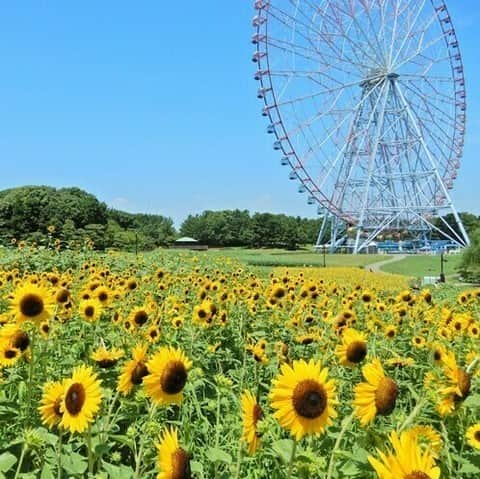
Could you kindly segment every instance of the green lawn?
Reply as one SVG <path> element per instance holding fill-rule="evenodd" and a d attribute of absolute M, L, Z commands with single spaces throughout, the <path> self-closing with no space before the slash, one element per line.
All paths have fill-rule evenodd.
<path fill-rule="evenodd" d="M 382 271 L 404 275 L 415 277 L 432 276 L 439 276 L 440 272 L 440 255 L 436 256 L 424 255 L 412 255 L 398 262 L 386 265 L 382 267 Z M 456 270 L 460 263 L 461 259 L 461 255 L 452 255 L 450 256 L 445 256 L 446 262 L 444 266 L 446 276 L 453 275 L 457 272 Z"/>
<path fill-rule="evenodd" d="M 312 266 L 323 267 L 323 254 L 310 250 L 288 251 L 276 249 L 254 249 L 232 248 L 226 248 L 224 249 L 211 249 L 202 254 L 221 256 L 226 256 L 234 258 L 248 265 L 253 266 L 279 267 L 284 266 L 293 267 Z M 389 256 L 381 255 L 359 255 L 337 254 L 326 254 L 325 259 L 327 267 L 362 267 L 368 264 L 390 258 Z"/>

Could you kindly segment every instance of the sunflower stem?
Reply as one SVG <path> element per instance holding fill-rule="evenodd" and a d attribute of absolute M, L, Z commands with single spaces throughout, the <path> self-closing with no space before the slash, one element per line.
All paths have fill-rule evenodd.
<path fill-rule="evenodd" d="M 422 399 L 419 399 L 415 407 L 412 411 L 411 413 L 400 427 L 398 431 L 399 432 L 401 432 L 409 426 L 413 421 L 419 413 L 425 402 L 425 398 L 420 398 Z"/>
<path fill-rule="evenodd" d="M 32 406 L 32 396 L 34 368 L 34 362 L 35 358 L 34 355 L 34 350 L 36 331 L 36 327 L 34 327 L 32 331 L 32 335 L 30 343 L 30 357 L 28 375 L 27 391 L 26 412 L 26 421 L 28 427 L 31 423 L 31 414 L 30 414 Z"/>
<path fill-rule="evenodd" d="M 140 479 L 141 475 L 141 468 L 143 455 L 144 451 L 145 441 L 145 434 L 143 434 L 140 439 L 139 450 L 138 448 L 138 453 L 135 458 L 135 468 L 134 479 Z M 151 403 L 148 417 L 147 422 L 148 426 L 151 422 L 156 410 L 156 405 L 153 403 Z"/>
<path fill-rule="evenodd" d="M 234 479 L 239 479 L 240 477 L 241 468 L 243 456 L 243 445 L 242 440 L 240 440 L 237 455 L 236 467 L 236 471 L 234 477 Z"/>
<path fill-rule="evenodd" d="M 298 442 L 297 440 L 294 440 L 290 459 L 287 471 L 287 479 L 291 479 L 292 475 L 293 467 L 295 460 L 296 453 Z"/>
<path fill-rule="evenodd" d="M 111 422 L 113 422 L 112 419 L 111 421 L 112 417 L 113 408 L 117 400 L 119 395 L 119 391 L 117 390 L 109 406 L 108 412 L 102 437 L 103 442 L 106 442 L 110 428 Z M 121 405 L 120 403 L 119 407 L 120 409 Z"/>
<path fill-rule="evenodd" d="M 59 429 L 59 437 L 57 446 L 56 450 L 57 460 L 57 479 L 61 479 L 62 475 L 61 456 L 62 447 L 63 433 L 61 429 Z"/>
<path fill-rule="evenodd" d="M 448 468 L 449 468 L 450 475 L 453 475 L 453 461 L 450 452 L 450 443 L 448 435 L 448 432 L 443 421 L 441 421 L 441 425 L 443 438 L 446 445 L 444 449 L 446 452 Z"/>
<path fill-rule="evenodd" d="M 342 427 L 336 440 L 334 447 L 330 456 L 328 471 L 326 479 L 331 479 L 332 477 L 335 464 L 336 456 L 337 453 L 340 448 L 343 437 L 350 426 L 356 413 L 352 412 L 350 415 L 345 418 L 343 422 Z"/>
<path fill-rule="evenodd" d="M 91 433 L 91 428 L 89 425 L 86 435 L 86 442 L 88 458 L 88 469 L 89 477 L 93 477 L 93 471 L 94 461 L 92 448 Z"/>
<path fill-rule="evenodd" d="M 16 471 L 14 478 L 15 479 L 16 479 L 19 477 L 20 473 L 24 460 L 27 449 L 27 445 L 24 443 L 22 447 L 21 453 Z"/>

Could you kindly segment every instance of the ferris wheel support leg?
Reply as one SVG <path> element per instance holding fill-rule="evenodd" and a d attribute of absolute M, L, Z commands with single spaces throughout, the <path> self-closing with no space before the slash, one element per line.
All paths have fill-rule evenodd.
<path fill-rule="evenodd" d="M 395 83 L 394 87 L 398 93 L 401 100 L 413 125 L 416 133 L 430 163 L 434 172 L 441 189 L 447 201 L 448 206 L 451 210 L 463 238 L 464 246 L 470 245 L 470 240 L 459 215 L 455 208 L 447 189 L 440 175 L 435 162 L 426 144 L 416 118 L 415 117 L 410 107 L 403 94 L 403 92 L 399 84 Z"/>
<path fill-rule="evenodd" d="M 354 247 L 353 254 L 357 254 L 360 250 L 359 246 L 360 242 L 360 237 L 363 229 L 367 207 L 368 207 L 370 185 L 371 185 L 375 162 L 382 134 L 386 108 L 390 89 L 391 80 L 385 82 L 382 91 L 383 96 L 381 108 L 378 114 L 377 120 L 375 137 L 372 143 L 373 147 L 369 158 L 368 167 L 368 173 L 365 187 L 364 198 L 357 228 L 357 233 Z"/>
<path fill-rule="evenodd" d="M 323 244 L 327 224 L 330 217 L 329 211 L 325 209 L 322 223 L 321 228 L 318 235 L 316 243 L 316 250 L 319 250 L 320 246 L 324 245 Z"/>

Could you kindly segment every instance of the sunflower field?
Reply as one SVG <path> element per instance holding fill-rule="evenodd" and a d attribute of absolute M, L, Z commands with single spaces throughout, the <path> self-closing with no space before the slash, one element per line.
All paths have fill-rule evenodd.
<path fill-rule="evenodd" d="M 138 256 L 120 253 L 38 251 L 28 248 L 0 255 L 0 478 L 223 479 L 359 478 L 364 479 L 479 479 L 480 471 L 480 289 L 412 288 L 405 277 L 369 272 L 353 268 L 304 268 L 253 270 L 231 259 L 184 252 L 173 254 L 160 251 Z"/>

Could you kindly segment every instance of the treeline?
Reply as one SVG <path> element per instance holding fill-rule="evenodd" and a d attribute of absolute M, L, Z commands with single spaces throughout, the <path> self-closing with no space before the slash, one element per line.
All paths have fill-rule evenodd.
<path fill-rule="evenodd" d="M 60 249 L 88 246 L 102 250 L 108 248 L 149 250 L 168 244 L 175 238 L 176 232 L 171 219 L 159 215 L 133 214 L 110 209 L 93 195 L 78 188 L 56 188 L 45 186 L 24 186 L 0 191 L 0 244 L 4 245 L 22 243 L 53 247 Z"/>
<path fill-rule="evenodd" d="M 294 249 L 302 245 L 315 243 L 321 225 L 321 219 L 309 219 L 269 213 L 251 213 L 246 210 L 205 211 L 201 214 L 189 215 L 182 224 L 179 233 L 175 230 L 172 219 L 161 215 L 145 214 L 134 214 L 109 208 L 94 196 L 78 188 L 56 188 L 45 186 L 26 186 L 0 191 L 0 245 L 18 244 L 23 242 L 51 247 L 75 249 L 88 246 L 101 250 L 111 248 L 126 250 L 149 250 L 170 244 L 177 236 L 190 236 L 211 247 L 245 247 L 260 248 L 264 247 Z M 460 213 L 462 220 L 470 236 L 475 236 L 475 231 L 480 229 L 480 217 L 467 213 Z M 445 219 L 455 231 L 459 229 L 452 215 L 446 215 Z M 448 228 L 438 219 L 437 226 L 449 233 Z M 439 234 L 433 231 L 432 238 Z"/>
<path fill-rule="evenodd" d="M 192 237 L 207 245 L 222 247 L 243 246 L 255 248 L 267 247 L 276 248 L 296 249 L 301 245 L 314 243 L 318 234 L 322 221 L 318 219 L 309 219 L 289 216 L 281 214 L 261 213 L 250 214 L 247 210 L 225 210 L 223 211 L 205 211 L 200 214 L 188 216 L 182 224 L 180 230 L 180 235 Z"/>

